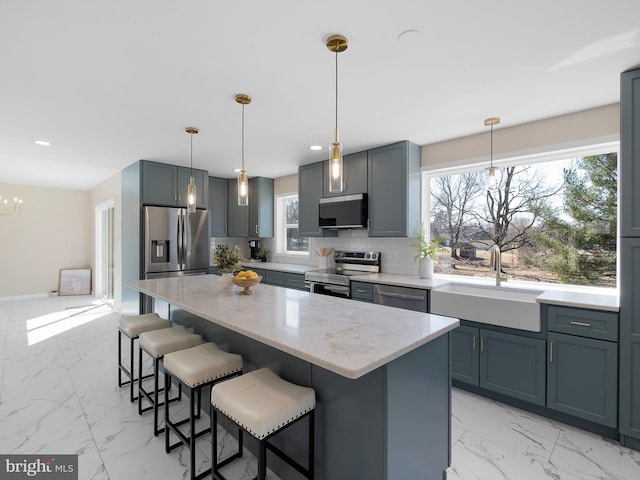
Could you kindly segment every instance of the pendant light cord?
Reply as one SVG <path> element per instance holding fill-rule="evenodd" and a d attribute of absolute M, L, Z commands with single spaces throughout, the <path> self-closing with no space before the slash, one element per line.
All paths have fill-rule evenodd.
<path fill-rule="evenodd" d="M 241 144 L 242 164 L 242 171 L 246 170 L 245 169 L 245 165 L 244 144 L 244 125 L 245 121 L 244 118 L 245 110 L 245 106 L 246 105 L 242 104 L 242 119 L 241 123 L 242 125 L 241 134 L 241 138 L 242 146 Z"/>
<path fill-rule="evenodd" d="M 336 139 L 336 143 L 338 140 L 337 136 L 338 128 L 338 53 L 336 50 L 335 57 L 335 70 L 336 74 L 335 83 L 335 123 L 336 133 L 335 131 Z"/>
<path fill-rule="evenodd" d="M 493 162 L 492 164 L 493 158 L 493 122 L 490 127 L 491 128 L 490 133 L 490 166 L 493 167 Z"/>
<path fill-rule="evenodd" d="M 193 133 L 191 133 L 190 136 L 190 176 L 193 177 L 192 164 L 193 166 Z"/>

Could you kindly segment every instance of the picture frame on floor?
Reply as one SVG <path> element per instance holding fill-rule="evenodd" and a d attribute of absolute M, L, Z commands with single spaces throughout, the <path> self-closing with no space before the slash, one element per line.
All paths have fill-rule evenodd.
<path fill-rule="evenodd" d="M 91 293 L 91 269 L 87 268 L 85 269 L 61 269 L 60 271 L 58 292 L 60 296 L 69 295 L 86 295 Z"/>

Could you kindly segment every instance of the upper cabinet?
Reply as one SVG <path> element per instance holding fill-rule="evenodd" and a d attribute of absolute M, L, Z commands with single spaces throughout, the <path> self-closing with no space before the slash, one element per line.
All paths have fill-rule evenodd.
<path fill-rule="evenodd" d="M 209 177 L 209 201 L 210 237 L 222 237 L 227 236 L 227 220 L 228 190 L 227 179 L 215 177 Z"/>
<path fill-rule="evenodd" d="M 187 187 L 189 183 L 192 171 L 193 173 L 197 199 L 196 207 L 202 209 L 208 209 L 208 190 L 209 184 L 207 171 L 167 164 L 142 160 L 142 203 L 146 205 L 177 207 L 186 207 L 187 201 Z"/>
<path fill-rule="evenodd" d="M 620 202 L 621 210 L 620 214 L 621 232 L 621 237 L 640 237 L 640 190 L 638 186 L 640 182 L 640 69 L 622 73 L 621 78 L 620 106 L 621 112 L 620 137 L 620 159 L 621 163 L 620 186 Z"/>
<path fill-rule="evenodd" d="M 258 237 L 262 238 L 273 237 L 274 229 L 273 225 L 274 199 L 274 180 L 266 177 L 254 177 L 249 180 L 249 206 L 238 206 L 237 197 L 237 179 L 227 179 L 227 197 L 228 201 L 227 212 L 227 236 L 234 237 Z"/>
<path fill-rule="evenodd" d="M 323 197 L 324 185 L 324 162 L 317 162 L 312 164 L 299 167 L 298 176 L 299 221 L 298 226 L 300 236 L 312 237 L 331 236 L 337 236 L 337 231 L 332 231 L 322 230 L 319 226 L 319 211 L 318 209 L 319 199 Z"/>
<path fill-rule="evenodd" d="M 324 197 L 330 197 L 363 193 L 367 193 L 367 162 L 368 156 L 367 151 L 357 153 L 343 156 L 343 181 L 344 187 L 343 192 L 329 192 L 329 160 L 323 161 L 324 167 Z"/>
<path fill-rule="evenodd" d="M 369 209 L 369 237 L 407 237 L 415 235 L 420 227 L 420 207 L 421 203 L 420 192 L 421 185 L 420 166 L 420 146 L 407 141 L 393 144 L 373 149 L 368 151 L 368 187 Z"/>
<path fill-rule="evenodd" d="M 249 178 L 249 221 L 248 232 L 250 237 L 257 237 L 264 238 L 273 237 L 274 233 L 274 181 L 272 178 L 260 177 Z"/>

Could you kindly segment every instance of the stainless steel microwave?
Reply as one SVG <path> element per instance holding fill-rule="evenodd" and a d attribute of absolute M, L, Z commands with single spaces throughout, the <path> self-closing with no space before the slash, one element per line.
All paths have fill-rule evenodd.
<path fill-rule="evenodd" d="M 366 228 L 368 221 L 368 199 L 366 193 L 334 197 L 330 198 L 324 198 L 319 200 L 319 227 L 328 229 L 351 228 Z"/>

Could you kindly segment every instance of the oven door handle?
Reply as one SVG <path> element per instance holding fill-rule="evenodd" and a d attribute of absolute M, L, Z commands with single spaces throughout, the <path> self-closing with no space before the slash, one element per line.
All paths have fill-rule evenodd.
<path fill-rule="evenodd" d="M 324 289 L 331 292 L 349 295 L 350 293 L 350 289 L 348 286 L 330 285 L 324 284 Z"/>

